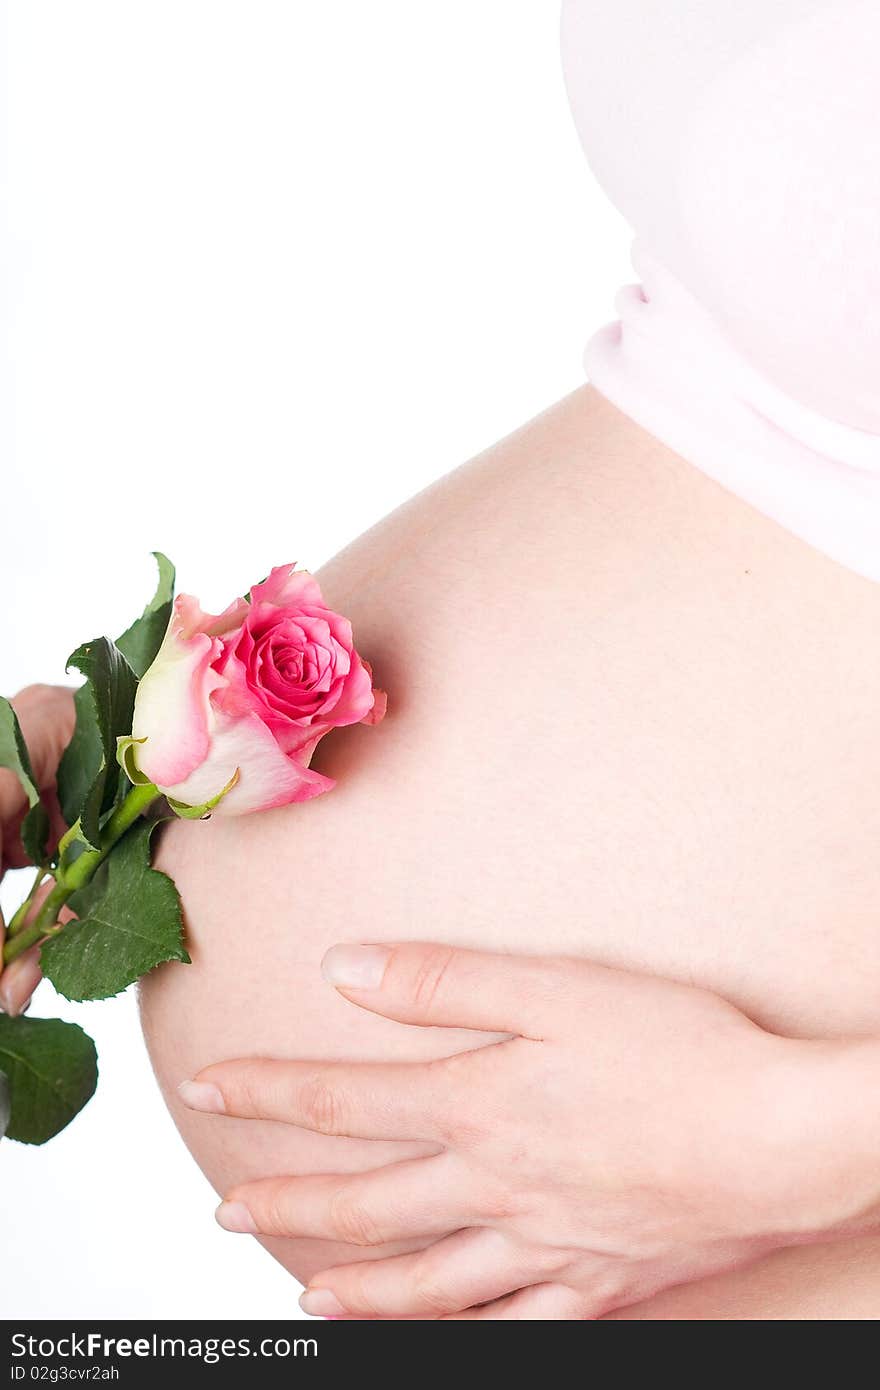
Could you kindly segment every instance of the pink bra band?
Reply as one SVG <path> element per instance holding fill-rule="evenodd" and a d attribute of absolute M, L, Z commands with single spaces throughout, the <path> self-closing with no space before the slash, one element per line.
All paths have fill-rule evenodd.
<path fill-rule="evenodd" d="M 782 392 L 738 353 L 693 296 L 636 242 L 632 259 L 642 283 L 621 288 L 614 304 L 621 318 L 595 334 L 585 349 L 585 372 L 598 390 L 632 419 L 710 477 L 801 538 L 867 578 L 880 581 L 880 437 L 817 414 Z"/>
<path fill-rule="evenodd" d="M 562 0 L 562 53 L 570 102 L 584 150 L 597 179 L 636 234 L 634 264 L 643 284 L 622 290 L 617 302 L 620 321 L 596 334 L 586 350 L 586 368 L 594 385 L 632 419 L 718 483 L 839 563 L 874 581 L 880 580 L 880 2 L 871 0 Z"/>

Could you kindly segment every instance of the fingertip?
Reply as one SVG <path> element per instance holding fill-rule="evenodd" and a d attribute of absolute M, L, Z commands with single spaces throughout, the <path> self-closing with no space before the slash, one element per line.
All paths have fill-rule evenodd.
<path fill-rule="evenodd" d="M 243 1202 L 236 1200 L 226 1200 L 219 1205 L 215 1212 L 215 1219 L 220 1227 L 228 1232 L 253 1235 L 258 1233 L 258 1228 L 249 1209 Z"/>
<path fill-rule="evenodd" d="M 300 1295 L 299 1303 L 303 1311 L 310 1315 L 334 1320 L 345 1316 L 348 1311 L 330 1289 L 321 1287 L 317 1288 L 311 1285 Z"/>
<path fill-rule="evenodd" d="M 201 1113 L 226 1114 L 226 1109 L 225 1101 L 222 1093 L 218 1087 L 210 1083 L 193 1080 L 185 1080 L 179 1084 L 178 1091 L 179 1097 L 188 1108 Z"/>
<path fill-rule="evenodd" d="M 381 988 L 391 953 L 387 947 L 368 945 L 339 944 L 330 948 L 325 954 L 321 963 L 322 974 L 327 982 L 337 989 L 372 990 Z"/>
<path fill-rule="evenodd" d="M 13 1018 L 19 1017 L 25 1014 L 29 1008 L 33 998 L 32 994 L 21 1000 L 14 998 L 7 998 L 0 993 L 0 1008 L 8 1017 Z"/>

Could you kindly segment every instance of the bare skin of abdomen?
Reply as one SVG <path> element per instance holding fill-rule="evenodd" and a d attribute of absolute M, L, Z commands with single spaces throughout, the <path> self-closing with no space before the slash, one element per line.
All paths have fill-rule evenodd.
<path fill-rule="evenodd" d="M 194 964 L 160 969 L 142 987 L 144 1026 L 156 1073 L 185 1141 L 219 1192 L 262 1175 L 361 1170 L 420 1151 L 417 1145 L 330 1138 L 281 1125 L 196 1115 L 180 1106 L 176 1085 L 212 1061 L 235 1056 L 371 1059 L 432 1058 L 486 1041 L 485 1035 L 408 1028 L 359 1011 L 322 983 L 318 963 L 336 941 L 430 940 L 525 953 L 563 953 L 697 983 L 722 993 L 768 1029 L 802 1038 L 880 1034 L 880 589 L 840 568 L 753 511 L 672 454 L 587 386 L 399 511 L 338 556 L 319 576 L 328 602 L 352 616 L 357 641 L 389 695 L 389 716 L 379 728 L 342 731 L 324 742 L 315 765 L 340 779 L 336 789 L 318 801 L 245 819 L 174 825 L 164 837 L 159 860 L 180 884 Z M 676 1289 L 621 1314 L 633 1318 L 855 1318 L 880 1316 L 880 1241 L 799 1248 L 703 1284 Z M 265 1243 L 297 1277 L 373 1252 L 292 1238 Z"/>

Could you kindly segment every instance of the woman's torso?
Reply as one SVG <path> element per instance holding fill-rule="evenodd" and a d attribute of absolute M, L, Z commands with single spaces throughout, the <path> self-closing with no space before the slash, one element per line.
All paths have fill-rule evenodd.
<path fill-rule="evenodd" d="M 414 1147 L 333 1139 L 279 1126 L 220 1121 L 182 1111 L 174 1087 L 204 1064 L 230 1055 L 426 1057 L 473 1045 L 473 1035 L 411 1030 L 357 1011 L 320 982 L 319 960 L 338 940 L 431 939 L 526 952 L 560 951 L 701 983 L 726 995 L 766 1027 L 797 1036 L 872 1034 L 880 1022 L 880 740 L 880 593 L 754 512 L 658 444 L 587 387 L 399 511 L 336 558 L 320 575 L 327 600 L 352 616 L 358 641 L 390 696 L 390 716 L 379 729 L 342 732 L 324 744 L 317 765 L 341 777 L 334 793 L 313 803 L 244 820 L 176 826 L 163 843 L 162 858 L 183 889 L 194 964 L 160 969 L 142 988 L 145 1029 L 160 1082 L 184 1137 L 219 1191 L 246 1177 L 281 1172 L 355 1169 L 402 1156 Z M 880 1242 L 787 1252 L 747 1271 L 667 1294 L 627 1316 L 671 1318 L 880 1316 Z M 271 1250 L 302 1278 L 346 1253 L 314 1242 L 274 1241 Z"/>

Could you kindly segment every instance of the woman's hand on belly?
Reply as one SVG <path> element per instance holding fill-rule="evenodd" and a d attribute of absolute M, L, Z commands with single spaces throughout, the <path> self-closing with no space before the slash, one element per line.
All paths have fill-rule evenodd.
<path fill-rule="evenodd" d="M 51 812 L 53 845 L 65 828 L 55 792 L 55 778 L 61 755 L 72 734 L 75 715 L 72 690 L 61 687 L 35 685 L 23 689 L 12 701 L 22 727 L 34 774 L 44 799 Z M 2 766 L 0 770 L 0 881 L 7 868 L 21 868 L 29 863 L 21 838 L 22 824 L 28 805 L 21 783 L 12 771 Z M 41 979 L 38 947 L 33 947 L 18 957 L 4 969 L 2 955 L 6 929 L 0 912 L 0 1009 L 13 1016 L 24 1011 Z M 48 885 L 34 895 L 32 911 L 48 891 Z"/>
<path fill-rule="evenodd" d="M 419 1252 L 328 1269 L 312 1279 L 302 1301 L 307 1312 L 337 1316 L 586 1319 L 644 1299 L 665 1288 L 741 1265 L 785 1244 L 820 1238 L 828 1226 L 854 1229 L 876 1198 L 867 1162 L 861 1174 L 843 1173 L 840 1155 L 860 1148 L 839 1104 L 842 1045 L 793 1042 L 762 1031 L 728 1003 L 702 990 L 567 959 L 499 956 L 414 943 L 389 947 L 336 947 L 325 959 L 325 975 L 348 999 L 376 1013 L 410 1024 L 507 1032 L 509 1040 L 428 1064 L 356 1064 L 244 1060 L 213 1064 L 182 1088 L 183 1100 L 195 1109 L 238 1117 L 280 1121 L 335 1136 L 430 1142 L 441 1151 L 362 1174 L 267 1178 L 233 1187 L 217 1216 L 227 1229 L 255 1234 L 345 1241 L 367 1249 L 397 1241 L 435 1242 Z M 878 1070 L 877 1047 L 860 1043 L 848 1090 L 856 1114 L 867 1064 Z M 825 1123 L 817 1126 L 813 1110 L 817 1090 L 823 1097 Z"/>

